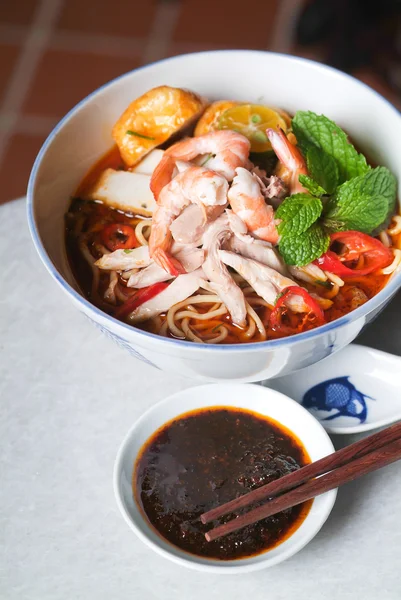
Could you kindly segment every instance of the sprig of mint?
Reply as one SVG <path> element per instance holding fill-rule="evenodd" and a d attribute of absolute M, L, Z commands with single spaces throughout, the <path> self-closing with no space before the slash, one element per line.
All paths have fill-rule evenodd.
<path fill-rule="evenodd" d="M 369 171 L 364 175 L 356 177 L 338 187 L 335 193 L 328 203 L 324 218 L 324 225 L 332 231 L 357 230 L 368 234 L 377 229 L 388 217 L 394 211 L 396 196 L 396 179 L 386 167 L 378 167 Z"/>
<path fill-rule="evenodd" d="M 386 167 L 371 168 L 364 157 L 348 141 L 346 134 L 334 123 L 324 116 L 309 112 L 298 111 L 291 123 L 299 146 L 305 157 L 309 175 L 299 175 L 299 181 L 308 193 L 295 194 L 286 198 L 276 212 L 276 218 L 281 220 L 277 228 L 280 235 L 279 250 L 288 265 L 304 266 L 322 255 L 329 246 L 329 232 L 349 230 L 355 230 L 370 234 L 378 232 L 388 221 L 395 209 L 396 199 L 396 179 Z"/>
<path fill-rule="evenodd" d="M 333 158 L 337 166 L 339 179 L 338 184 L 342 183 L 357 176 L 362 175 L 369 169 L 366 159 L 363 155 L 358 153 L 354 146 L 349 142 L 346 133 L 332 121 L 323 115 L 319 115 L 309 111 L 298 111 L 292 121 L 292 127 L 299 146 L 305 157 L 311 148 L 316 148 L 322 153 Z"/>
<path fill-rule="evenodd" d="M 280 237 L 279 249 L 286 263 L 290 265 L 304 266 L 320 256 L 327 250 L 329 243 L 329 236 L 317 221 L 322 213 L 323 207 L 321 200 L 317 197 L 304 193 L 299 193 L 288 197 L 279 207 L 276 212 L 276 218 L 282 221 L 277 227 Z M 311 187 L 317 186 L 314 181 L 310 179 Z M 310 183 L 304 179 L 302 183 Z"/>
<path fill-rule="evenodd" d="M 311 195 L 319 197 L 327 195 L 327 191 L 308 175 L 300 175 L 299 180 L 303 187 L 309 191 Z"/>
<path fill-rule="evenodd" d="M 316 146 L 311 146 L 306 153 L 306 158 L 307 166 L 310 177 L 314 179 L 328 194 L 333 194 L 339 183 L 339 170 L 335 159 L 330 155 L 323 152 Z"/>
<path fill-rule="evenodd" d="M 283 236 L 280 241 L 279 246 L 280 253 L 288 265 L 304 266 L 318 258 L 327 251 L 330 243 L 330 239 L 329 235 L 319 223 L 316 222 L 303 232 L 295 236 Z"/>
<path fill-rule="evenodd" d="M 278 231 L 281 236 L 294 236 L 305 232 L 318 218 L 322 212 L 323 206 L 320 199 L 309 194 L 299 193 L 291 196 L 282 203 L 278 208 L 276 212 L 276 218 L 282 220 L 278 227 Z"/>

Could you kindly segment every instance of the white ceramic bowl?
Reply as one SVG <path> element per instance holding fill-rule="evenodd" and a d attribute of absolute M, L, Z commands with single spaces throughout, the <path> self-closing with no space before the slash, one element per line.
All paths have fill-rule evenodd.
<path fill-rule="evenodd" d="M 257 51 L 235 50 L 191 54 L 168 59 L 131 72 L 104 86 L 77 105 L 56 127 L 43 146 L 34 165 L 28 188 L 28 220 L 35 246 L 45 266 L 71 300 L 96 326 L 137 357 L 160 368 L 203 380 L 257 381 L 286 374 L 315 363 L 351 342 L 361 330 L 385 305 L 401 285 L 401 273 L 396 274 L 385 288 L 371 300 L 350 314 L 317 329 L 283 339 L 254 344 L 212 346 L 163 338 L 134 328 L 108 316 L 83 298 L 73 277 L 66 256 L 64 242 L 64 216 L 74 191 L 86 172 L 112 145 L 111 129 L 113 124 L 132 99 L 153 87 L 162 84 L 189 88 L 211 99 L 231 98 L 236 100 L 262 102 L 284 108 L 293 113 L 299 109 L 309 109 L 329 116 L 343 126 L 360 148 L 364 149 L 373 161 L 387 166 L 401 179 L 401 116 L 388 102 L 370 88 L 347 75 L 326 66 L 295 57 Z"/>
<path fill-rule="evenodd" d="M 296 402 L 278 392 L 256 385 L 224 384 L 212 384 L 190 388 L 171 396 L 150 408 L 132 427 L 122 444 L 117 456 L 114 471 L 114 490 L 118 505 L 126 521 L 139 538 L 160 554 L 179 564 L 204 571 L 216 571 L 222 573 L 233 573 L 256 570 L 274 565 L 292 556 L 306 545 L 318 532 L 330 514 L 335 501 L 337 490 L 333 490 L 316 498 L 306 518 L 297 530 L 284 542 L 271 550 L 250 558 L 227 561 L 213 560 L 195 556 L 183 551 L 161 538 L 143 516 L 133 498 L 131 483 L 135 461 L 142 446 L 157 429 L 167 422 L 183 413 L 196 409 L 217 406 L 228 406 L 248 409 L 272 418 L 285 426 L 298 437 L 306 449 L 313 462 L 335 451 L 332 443 L 324 429 L 314 417 Z"/>

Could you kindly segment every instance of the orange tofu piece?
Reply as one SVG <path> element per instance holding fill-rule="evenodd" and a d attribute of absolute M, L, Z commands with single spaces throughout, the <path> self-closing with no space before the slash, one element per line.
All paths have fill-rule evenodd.
<path fill-rule="evenodd" d="M 195 93 L 182 89 L 165 86 L 160 86 L 152 89 L 132 102 L 117 121 L 113 128 L 112 134 L 126 165 L 131 168 L 153 149 L 162 144 L 174 134 L 200 116 L 206 105 L 204 100 Z"/>

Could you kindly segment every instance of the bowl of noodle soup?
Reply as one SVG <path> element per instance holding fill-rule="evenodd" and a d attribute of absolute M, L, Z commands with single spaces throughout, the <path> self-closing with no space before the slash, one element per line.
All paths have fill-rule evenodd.
<path fill-rule="evenodd" d="M 206 381 L 234 379 L 238 381 L 257 381 L 286 374 L 317 362 L 350 343 L 395 294 L 401 283 L 399 268 L 388 268 L 372 284 L 372 295 L 362 304 L 356 303 L 348 313 L 335 312 L 336 304 L 329 296 L 335 297 L 341 284 L 334 276 L 330 282 L 330 291 L 322 290 L 322 297 L 332 301 L 332 317 L 318 327 L 308 328 L 290 336 L 275 335 L 274 328 L 270 330 L 261 316 L 268 305 L 237 271 L 230 274 L 246 299 L 246 324 L 240 329 L 227 320 L 227 308 L 208 282 L 194 289 L 188 272 L 188 295 L 147 322 L 133 322 L 104 305 L 103 298 L 116 276 L 97 269 L 86 284 L 71 259 L 77 253 L 86 253 L 86 262 L 91 266 L 95 261 L 91 248 L 98 238 L 92 238 L 89 247 L 77 236 L 65 236 L 65 214 L 73 215 L 70 231 L 79 226 L 79 218 L 96 224 L 100 219 L 106 228 L 127 226 L 135 231 L 136 244 L 147 252 L 150 232 L 149 217 L 107 210 L 101 203 L 82 204 L 78 198 L 71 202 L 71 197 L 113 145 L 111 133 L 114 124 L 133 99 L 162 84 L 191 90 L 210 101 L 228 98 L 235 102 L 261 102 L 283 108 L 290 114 L 303 110 L 326 114 L 344 129 L 358 148 L 368 155 L 371 163 L 385 165 L 399 179 L 401 174 L 398 157 L 401 151 L 401 118 L 398 112 L 376 92 L 349 76 L 312 61 L 265 52 L 235 50 L 191 54 L 164 60 L 129 73 L 105 85 L 80 103 L 59 123 L 44 144 L 33 167 L 28 189 L 28 220 L 35 246 L 46 268 L 75 305 L 97 327 L 134 356 L 157 367 Z M 400 249 L 401 225 L 398 216 L 379 235 L 384 246 Z M 119 169 L 120 156 L 110 154 L 104 168 Z M 112 288 L 122 295 L 119 304 L 125 302 L 124 289 Z M 97 301 L 89 294 L 94 291 L 102 297 Z M 137 277 L 136 268 L 128 275 Z"/>

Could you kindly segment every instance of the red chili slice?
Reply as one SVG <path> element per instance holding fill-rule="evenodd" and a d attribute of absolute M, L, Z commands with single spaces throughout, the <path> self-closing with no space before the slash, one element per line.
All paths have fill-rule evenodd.
<path fill-rule="evenodd" d="M 325 319 L 323 311 L 316 300 L 304 289 L 298 286 L 291 286 L 286 288 L 282 294 L 277 300 L 274 308 L 270 315 L 270 324 L 273 330 L 281 330 L 284 334 L 284 330 L 291 329 L 282 324 L 281 318 L 283 313 L 282 309 L 290 296 L 301 296 L 309 309 L 309 314 L 314 314 L 316 318 L 316 325 L 318 326 L 325 323 Z M 290 333 L 294 333 L 292 329 Z"/>
<path fill-rule="evenodd" d="M 111 252 L 119 249 L 131 249 L 136 247 L 139 245 L 135 235 L 134 229 L 130 225 L 114 223 L 116 224 L 111 224 L 105 227 L 102 232 L 102 239 L 104 244 Z"/>
<path fill-rule="evenodd" d="M 333 250 L 329 250 L 314 262 L 319 267 L 341 277 L 366 275 L 391 264 L 393 257 L 391 249 L 387 248 L 378 240 L 366 234 L 356 231 L 348 231 L 344 232 L 338 232 L 331 235 L 331 245 L 335 242 L 343 244 L 347 249 L 340 254 L 336 254 Z M 349 267 L 343 263 L 353 261 L 360 258 L 363 255 L 365 266 L 359 269 Z"/>
<path fill-rule="evenodd" d="M 114 315 L 117 318 L 122 318 L 129 314 L 144 303 L 156 296 L 169 286 L 169 284 L 165 282 L 159 282 L 147 287 L 140 289 L 134 294 L 125 302 L 119 307 Z"/>

